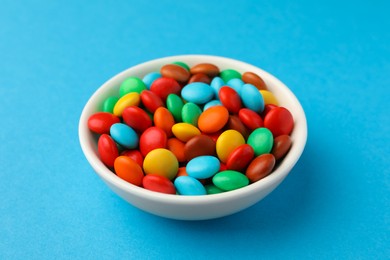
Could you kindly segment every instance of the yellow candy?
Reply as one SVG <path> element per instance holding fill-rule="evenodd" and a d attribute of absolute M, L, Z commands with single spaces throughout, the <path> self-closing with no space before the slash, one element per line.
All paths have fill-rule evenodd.
<path fill-rule="evenodd" d="M 125 108 L 129 106 L 138 106 L 140 102 L 140 94 L 136 92 L 131 92 L 133 93 L 129 93 L 120 98 L 115 105 L 113 111 L 114 115 L 118 116 L 122 116 L 122 113 Z"/>
<path fill-rule="evenodd" d="M 192 138 L 193 137 L 201 134 L 200 130 L 198 128 L 191 124 L 187 123 L 176 123 L 176 124 L 172 126 L 172 131 L 175 136 L 180 140 L 184 142 L 186 142 Z"/>
<path fill-rule="evenodd" d="M 218 138 L 216 144 L 216 151 L 219 158 L 222 162 L 226 163 L 226 161 L 230 153 L 236 148 L 241 145 L 245 144 L 245 140 L 241 133 L 235 130 L 225 130 Z"/>
<path fill-rule="evenodd" d="M 163 176 L 171 180 L 174 179 L 177 174 L 179 165 L 176 157 L 171 151 L 162 148 L 158 148 L 153 150 L 146 155 L 143 162 L 143 167 L 145 174 L 154 174 L 158 175 Z"/>
<path fill-rule="evenodd" d="M 264 100 L 264 104 L 267 105 L 269 104 L 278 105 L 278 102 L 276 98 L 270 91 L 264 90 L 260 90 L 260 92 L 262 95 Z"/>

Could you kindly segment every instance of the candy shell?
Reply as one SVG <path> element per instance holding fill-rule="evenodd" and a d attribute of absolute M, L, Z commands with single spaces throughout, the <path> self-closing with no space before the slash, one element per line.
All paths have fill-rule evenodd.
<path fill-rule="evenodd" d="M 152 126 L 152 121 L 147 113 L 142 109 L 136 106 L 131 106 L 126 108 L 125 108 L 122 114 L 123 119 L 124 123 L 125 123 L 136 131 L 140 133 L 141 133 L 147 129 Z"/>
<path fill-rule="evenodd" d="M 254 152 L 253 148 L 249 145 L 248 144 L 244 144 L 239 146 L 230 153 L 227 159 L 226 163 L 227 169 L 236 171 L 243 172 L 248 165 L 250 163 L 254 156 Z"/>
<path fill-rule="evenodd" d="M 204 105 L 203 110 L 204 111 L 211 107 L 216 106 L 222 106 L 222 103 L 218 100 L 212 100 L 210 101 Z"/>
<path fill-rule="evenodd" d="M 276 137 L 280 135 L 288 135 L 291 133 L 294 126 L 294 120 L 292 115 L 289 110 L 283 107 L 277 107 L 272 109 L 271 109 L 267 114 L 264 119 L 264 126 L 269 129 L 272 133 L 274 137 Z"/>
<path fill-rule="evenodd" d="M 136 77 L 130 77 L 126 79 L 120 84 L 119 93 L 121 97 L 129 93 L 135 92 L 139 94 L 144 90 L 146 89 L 146 86 L 144 82 L 140 79 Z"/>
<path fill-rule="evenodd" d="M 183 105 L 181 112 L 181 117 L 183 122 L 188 123 L 197 127 L 198 125 L 198 121 L 200 114 L 201 116 L 202 111 L 199 107 L 199 106 L 194 103 L 190 102 L 187 103 Z"/>
<path fill-rule="evenodd" d="M 171 137 L 172 135 L 172 127 L 175 123 L 174 117 L 173 116 L 168 109 L 163 107 L 159 107 L 155 112 L 153 116 L 154 125 L 159 128 L 163 130 L 166 133 L 167 137 Z"/>
<path fill-rule="evenodd" d="M 232 78 L 234 79 L 229 80 L 226 85 L 234 89 L 238 94 L 239 95 L 241 96 L 242 88 L 245 83 L 242 80 L 238 78 Z"/>
<path fill-rule="evenodd" d="M 192 159 L 187 163 L 186 168 L 188 175 L 197 179 L 204 179 L 209 178 L 216 174 L 219 171 L 220 165 L 219 159 L 215 157 L 206 155 L 208 156 L 202 156 L 196 157 Z"/>
<path fill-rule="evenodd" d="M 202 63 L 194 66 L 190 69 L 191 74 L 193 74 L 202 73 L 207 75 L 212 78 L 216 77 L 219 73 L 220 71 L 218 67 L 216 65 L 208 63 Z"/>
<path fill-rule="evenodd" d="M 88 122 L 88 128 L 93 132 L 99 134 L 108 134 L 112 125 L 120 122 L 120 119 L 116 116 L 110 113 L 104 112 L 97 112 L 89 117 Z"/>
<path fill-rule="evenodd" d="M 223 86 L 219 91 L 219 98 L 222 104 L 227 108 L 230 113 L 238 113 L 241 108 L 242 108 L 242 104 L 241 99 L 239 95 L 233 88 L 227 86 Z"/>
<path fill-rule="evenodd" d="M 179 162 L 184 162 L 186 161 L 185 152 L 185 143 L 176 138 L 169 138 L 167 142 L 167 149 L 171 151 L 176 157 Z"/>
<path fill-rule="evenodd" d="M 184 142 L 186 142 L 192 138 L 193 137 L 201 134 L 201 133 L 198 128 L 190 124 L 186 123 L 176 123 L 176 124 L 172 126 L 172 131 L 175 136 L 175 137 Z"/>
<path fill-rule="evenodd" d="M 226 163 L 228 157 L 231 152 L 239 146 L 245 144 L 245 140 L 241 133 L 235 130 L 226 130 L 221 134 L 217 140 L 216 145 L 216 151 L 219 158 L 222 162 Z"/>
<path fill-rule="evenodd" d="M 210 137 L 206 135 L 199 135 L 192 138 L 185 143 L 184 150 L 184 154 L 187 161 L 189 161 L 194 158 L 199 156 L 208 155 L 215 155 L 216 145 L 215 141 Z"/>
<path fill-rule="evenodd" d="M 179 82 L 183 83 L 188 81 L 190 74 L 188 70 L 179 65 L 175 64 L 166 64 L 160 69 L 160 73 L 161 73 L 163 77 L 172 78 Z"/>
<path fill-rule="evenodd" d="M 255 182 L 265 177 L 271 173 L 274 167 L 275 163 L 275 157 L 271 154 L 262 154 L 254 159 L 249 165 L 246 171 L 246 175 L 251 182 Z"/>
<path fill-rule="evenodd" d="M 156 94 L 158 96 L 165 102 L 166 99 L 169 94 L 176 94 L 176 95 L 180 94 L 181 88 L 179 84 L 175 79 L 171 78 L 162 77 L 155 80 L 152 84 L 150 88 L 150 90 Z"/>
<path fill-rule="evenodd" d="M 149 112 L 153 113 L 160 107 L 164 107 L 164 104 L 161 98 L 153 92 L 148 90 L 145 90 L 141 93 L 140 98 L 144 106 Z"/>
<path fill-rule="evenodd" d="M 224 127 L 227 122 L 229 118 L 229 113 L 227 109 L 223 106 L 213 106 L 205 111 L 201 114 L 198 120 L 198 126 L 201 131 L 205 133 L 212 133 L 216 132 Z"/>
<path fill-rule="evenodd" d="M 140 151 L 141 152 L 143 156 L 145 156 L 151 151 L 158 148 L 165 148 L 167 144 L 167 136 L 165 132 L 161 128 L 155 127 L 151 127 L 144 131 L 140 137 L 139 145 Z"/>
<path fill-rule="evenodd" d="M 188 83 L 198 82 L 202 82 L 208 84 L 212 83 L 211 82 L 211 81 L 210 77 L 203 73 L 199 73 L 192 75 L 189 80 Z"/>
<path fill-rule="evenodd" d="M 248 83 L 254 85 L 257 89 L 262 90 L 267 90 L 266 84 L 265 83 L 263 79 L 258 75 L 252 72 L 245 72 L 242 76 L 242 80 L 246 83 Z"/>
<path fill-rule="evenodd" d="M 214 96 L 218 99 L 219 98 L 218 95 L 220 88 L 225 85 L 225 83 L 220 77 L 216 77 L 211 81 L 210 85 L 212 88 L 214 92 Z"/>
<path fill-rule="evenodd" d="M 118 149 L 116 144 L 114 140 L 107 134 L 103 134 L 99 137 L 98 142 L 98 153 L 101 160 L 106 166 L 110 167 L 114 167 L 114 162 L 115 160 L 119 155 Z"/>
<path fill-rule="evenodd" d="M 117 176 L 126 181 L 137 186 L 141 186 L 144 175 L 141 167 L 134 160 L 129 157 L 125 156 L 120 156 L 115 159 L 114 165 L 114 169 Z"/>
<path fill-rule="evenodd" d="M 220 77 L 225 81 L 223 82 L 227 82 L 232 79 L 235 78 L 241 79 L 241 75 L 238 71 L 231 69 L 227 69 L 225 70 L 224 70 L 220 72 Z"/>
<path fill-rule="evenodd" d="M 212 184 L 207 184 L 209 185 L 205 185 L 205 188 L 208 195 L 213 194 L 217 194 L 225 192 L 221 189 Z"/>
<path fill-rule="evenodd" d="M 197 104 L 204 104 L 211 100 L 214 96 L 214 92 L 212 87 L 209 85 L 205 83 L 201 82 L 193 82 L 195 83 L 186 84 L 181 91 L 181 95 L 186 102 L 191 102 Z"/>
<path fill-rule="evenodd" d="M 241 97 L 243 105 L 248 108 L 258 113 L 262 112 L 264 108 L 264 102 L 263 97 L 257 88 L 251 84 L 244 84 L 242 88 Z"/>
<path fill-rule="evenodd" d="M 256 156 L 267 153 L 270 153 L 271 150 L 273 145 L 273 136 L 271 132 L 271 131 L 266 128 L 262 127 L 255 130 L 250 134 L 247 140 L 247 143 L 254 149 L 255 155 Z"/>
<path fill-rule="evenodd" d="M 274 142 L 273 147 L 271 151 L 271 154 L 273 154 L 276 160 L 279 160 L 285 156 L 289 150 L 292 144 L 292 141 L 290 136 L 288 135 L 280 135 L 274 139 Z"/>
<path fill-rule="evenodd" d="M 151 72 L 149 73 L 143 77 L 142 81 L 144 82 L 148 90 L 149 88 L 150 90 L 150 87 L 155 80 L 162 77 L 161 73 L 157 72 Z"/>
<path fill-rule="evenodd" d="M 142 185 L 145 189 L 157 192 L 169 194 L 176 194 L 176 190 L 172 182 L 167 178 L 160 175 L 151 174 L 147 175 L 143 178 Z"/>
<path fill-rule="evenodd" d="M 121 156 L 126 156 L 132 159 L 141 167 L 143 166 L 143 159 L 144 159 L 140 151 L 138 150 L 126 150 L 121 153 Z"/>
<path fill-rule="evenodd" d="M 176 157 L 171 151 L 162 148 L 158 148 L 151 151 L 144 157 L 143 167 L 145 174 L 154 174 L 166 177 L 170 180 L 174 179 L 178 171 L 178 162 Z"/>
<path fill-rule="evenodd" d="M 240 110 L 238 114 L 240 120 L 247 128 L 251 130 L 255 130 L 257 128 L 263 127 L 264 125 L 263 121 L 259 114 L 247 108 L 244 108 Z"/>
<path fill-rule="evenodd" d="M 207 194 L 205 189 L 201 182 L 194 178 L 190 176 L 180 176 L 175 179 L 174 184 L 177 191 L 180 195 L 190 195 L 194 196 L 201 195 L 205 195 Z"/>
<path fill-rule="evenodd" d="M 113 110 L 114 115 L 118 116 L 122 116 L 123 111 L 126 107 L 131 106 L 138 106 L 140 102 L 140 94 L 135 92 L 131 92 L 133 93 L 129 93 L 121 97 L 116 103 Z"/>
<path fill-rule="evenodd" d="M 229 191 L 244 187 L 248 185 L 249 183 L 249 179 L 243 174 L 237 171 L 229 170 L 228 170 L 217 173 L 212 179 L 213 184 L 220 189 L 225 191 Z"/>
<path fill-rule="evenodd" d="M 174 118 L 175 122 L 181 122 L 182 120 L 182 112 L 183 106 L 184 104 L 182 100 L 178 95 L 174 94 L 169 94 L 166 100 L 167 109 L 170 111 Z"/>
<path fill-rule="evenodd" d="M 131 149 L 137 148 L 139 143 L 139 139 L 137 134 L 132 128 L 125 124 L 121 123 L 117 123 L 112 125 L 110 129 L 110 133 L 111 137 L 115 140 L 115 142 L 126 148 Z"/>
<path fill-rule="evenodd" d="M 262 95 L 264 102 L 265 105 L 269 104 L 278 105 L 279 105 L 277 100 L 273 93 L 267 90 L 260 90 L 260 92 Z"/>
<path fill-rule="evenodd" d="M 102 111 L 104 112 L 113 113 L 113 108 L 114 110 L 115 105 L 119 99 L 118 97 L 112 96 L 110 97 L 109 97 L 103 102 Z"/>

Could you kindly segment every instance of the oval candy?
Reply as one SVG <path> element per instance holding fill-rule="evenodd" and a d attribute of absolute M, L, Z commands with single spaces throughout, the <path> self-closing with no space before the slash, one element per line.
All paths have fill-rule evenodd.
<path fill-rule="evenodd" d="M 204 105 L 203 110 L 204 111 L 211 107 L 216 106 L 222 106 L 222 103 L 218 100 L 212 100 L 210 101 Z"/>
<path fill-rule="evenodd" d="M 136 77 L 130 77 L 126 79 L 120 84 L 119 91 L 119 93 L 121 97 L 129 93 L 135 92 L 139 94 L 144 90 L 146 89 L 146 86 L 144 82 L 140 79 Z"/>
<path fill-rule="evenodd" d="M 218 96 L 220 88 L 225 85 L 225 83 L 220 77 L 216 77 L 211 81 L 210 85 L 212 88 L 214 92 L 214 96 L 218 99 L 219 98 Z"/>
<path fill-rule="evenodd" d="M 149 112 L 153 113 L 160 107 L 164 107 L 164 104 L 161 98 L 153 92 L 148 90 L 145 90 L 141 93 L 140 98 L 144 106 Z"/>
<path fill-rule="evenodd" d="M 160 72 L 163 77 L 172 78 L 179 82 L 183 83 L 188 81 L 190 74 L 188 70 L 179 65 L 175 64 L 165 64 L 160 70 Z"/>
<path fill-rule="evenodd" d="M 200 114 L 201 116 L 202 111 L 199 107 L 199 106 L 194 103 L 190 102 L 189 102 L 185 104 L 184 105 L 181 111 L 181 116 L 182 120 L 184 123 L 188 123 L 197 127 L 198 125 L 198 121 Z"/>
<path fill-rule="evenodd" d="M 264 126 L 263 121 L 259 114 L 247 108 L 243 108 L 239 111 L 238 115 L 240 120 L 245 126 L 251 130 L 255 130 L 256 129 Z"/>
<path fill-rule="evenodd" d="M 146 84 L 147 89 L 150 89 L 150 87 L 155 80 L 162 77 L 161 73 L 157 72 L 151 72 L 147 74 L 143 77 L 142 81 Z"/>
<path fill-rule="evenodd" d="M 226 130 L 221 134 L 217 140 L 216 145 L 216 152 L 218 156 L 219 159 L 224 163 L 226 163 L 228 157 L 231 152 L 239 146 L 245 144 L 245 140 L 243 136 L 238 131 L 234 130 Z"/>
<path fill-rule="evenodd" d="M 87 124 L 89 129 L 93 132 L 99 134 L 108 134 L 112 125 L 120 122 L 120 119 L 116 116 L 110 113 L 104 112 L 98 112 L 96 113 L 91 115 L 88 120 Z"/>
<path fill-rule="evenodd" d="M 105 99 L 105 101 L 103 103 L 102 110 L 103 112 L 107 112 L 112 114 L 113 112 L 113 108 L 114 110 L 115 105 L 119 99 L 118 97 L 112 96 Z"/>
<path fill-rule="evenodd" d="M 136 131 L 141 133 L 143 132 L 147 129 L 152 126 L 152 121 L 147 113 L 142 109 L 136 106 L 131 106 L 125 108 L 122 114 L 123 119 L 124 123 L 125 123 Z"/>
<path fill-rule="evenodd" d="M 229 191 L 241 188 L 247 186 L 249 183 L 249 179 L 243 174 L 237 171 L 230 170 L 226 170 L 218 173 L 212 178 L 212 181 L 214 185 L 222 190 L 227 191 Z"/>
<path fill-rule="evenodd" d="M 242 104 L 241 99 L 238 93 L 232 88 L 227 86 L 223 86 L 219 91 L 219 99 L 221 102 L 227 109 L 230 113 L 234 113 L 234 114 L 238 113 L 241 108 L 242 108 Z"/>
<path fill-rule="evenodd" d="M 212 184 L 207 184 L 209 185 L 205 185 L 206 192 L 208 195 L 213 194 L 218 194 L 224 192 L 223 190 L 219 188 Z"/>
<path fill-rule="evenodd" d="M 214 106 L 204 111 L 203 112 L 199 117 L 198 122 L 198 126 L 201 131 L 205 133 L 212 133 L 216 132 L 224 127 L 227 122 L 229 118 L 229 113 L 227 109 L 223 106 Z"/>
<path fill-rule="evenodd" d="M 172 135 L 172 127 L 175 123 L 174 117 L 173 116 L 168 109 L 163 107 L 159 107 L 155 112 L 153 116 L 154 125 L 157 127 L 161 129 L 165 132 L 167 137 L 171 137 Z"/>
<path fill-rule="evenodd" d="M 267 90 L 260 90 L 260 92 L 263 98 L 265 106 L 266 105 L 271 104 L 279 106 L 277 105 L 279 105 L 277 100 L 273 93 Z"/>
<path fill-rule="evenodd" d="M 186 166 L 186 170 L 188 175 L 197 179 L 206 179 L 211 177 L 216 174 L 219 170 L 220 166 L 220 162 L 217 157 L 207 155 L 206 156 L 202 156 L 196 157 L 192 159 L 188 162 Z"/>
<path fill-rule="evenodd" d="M 166 104 L 169 111 L 170 111 L 174 118 L 175 122 L 181 122 L 182 120 L 182 110 L 184 105 L 183 101 L 178 95 L 174 94 L 169 94 L 166 100 Z"/>
<path fill-rule="evenodd" d="M 137 186 L 141 186 L 144 175 L 142 169 L 134 160 L 129 157 L 125 156 L 120 156 L 115 159 L 114 165 L 114 169 L 117 176 L 126 181 Z"/>
<path fill-rule="evenodd" d="M 237 78 L 234 78 L 232 79 L 227 82 L 227 86 L 228 86 L 234 89 L 238 94 L 239 95 L 241 96 L 242 88 L 244 84 L 244 83 L 241 79 Z"/>
<path fill-rule="evenodd" d="M 141 167 L 143 166 L 143 159 L 144 159 L 140 151 L 138 150 L 124 150 L 121 154 L 121 156 L 126 156 L 132 159 Z"/>
<path fill-rule="evenodd" d="M 193 82 L 195 83 L 186 84 L 181 91 L 182 98 L 189 102 L 191 102 L 197 104 L 204 104 L 211 100 L 214 96 L 214 92 L 210 85 L 207 84 L 202 82 Z"/>
<path fill-rule="evenodd" d="M 254 149 L 255 155 L 256 156 L 267 153 L 270 153 L 271 150 L 273 145 L 273 136 L 270 130 L 266 128 L 262 127 L 262 128 L 255 129 L 249 136 L 247 140 L 247 143 Z"/>
<path fill-rule="evenodd" d="M 122 116 L 123 111 L 126 107 L 131 106 L 138 106 L 140 102 L 140 94 L 136 92 L 131 92 L 133 93 L 129 93 L 121 97 L 116 103 L 113 110 L 114 115 L 118 116 Z"/>
<path fill-rule="evenodd" d="M 186 142 L 192 138 L 193 137 L 201 134 L 201 133 L 198 128 L 190 124 L 186 123 L 176 123 L 176 124 L 172 126 L 172 131 L 175 136 L 175 137 L 184 142 Z"/>
<path fill-rule="evenodd" d="M 218 67 L 216 65 L 208 63 L 203 63 L 193 66 L 190 70 L 191 74 L 196 74 L 201 73 L 205 74 L 211 78 L 212 78 L 216 77 L 219 73 L 220 71 Z"/>
<path fill-rule="evenodd" d="M 178 65 L 182 67 L 188 71 L 190 70 L 190 68 L 186 63 L 179 61 L 175 61 L 177 62 L 172 62 L 172 64 Z"/>
<path fill-rule="evenodd" d="M 185 152 L 185 143 L 176 138 L 169 138 L 167 142 L 167 149 L 171 151 L 176 157 L 179 162 L 184 162 L 186 161 Z"/>
<path fill-rule="evenodd" d="M 168 194 L 176 194 L 176 190 L 172 182 L 167 178 L 161 175 L 149 174 L 144 177 L 142 181 L 142 185 L 145 189 L 157 192 Z"/>
<path fill-rule="evenodd" d="M 223 82 L 227 82 L 232 79 L 235 78 L 241 79 L 241 74 L 237 71 L 233 69 L 227 69 L 225 70 L 224 70 L 220 72 L 220 77 L 225 81 Z"/>
<path fill-rule="evenodd" d="M 106 166 L 110 167 L 114 167 L 114 163 L 115 159 L 119 156 L 119 152 L 116 144 L 114 140 L 107 134 L 103 134 L 99 137 L 98 142 L 98 153 L 101 160 Z"/>
<path fill-rule="evenodd" d="M 269 129 L 272 133 L 274 137 L 276 137 L 280 135 L 288 135 L 291 133 L 294 126 L 294 120 L 292 115 L 289 110 L 283 107 L 277 107 L 275 108 L 274 108 L 268 112 L 264 119 L 264 126 Z"/>
<path fill-rule="evenodd" d="M 176 157 L 171 151 L 162 148 L 158 148 L 151 151 L 145 156 L 143 164 L 143 168 L 146 174 L 154 174 L 166 177 L 170 180 L 174 179 L 178 171 L 178 167 L 179 165 Z"/>
<path fill-rule="evenodd" d="M 245 72 L 242 76 L 242 78 L 243 82 L 254 85 L 257 89 L 262 90 L 267 90 L 267 89 L 266 85 L 263 79 L 258 75 L 252 72 Z"/>
<path fill-rule="evenodd" d="M 242 88 L 241 96 L 242 102 L 244 106 L 258 113 L 262 112 L 264 108 L 264 102 L 263 97 L 259 91 L 256 87 L 250 84 L 244 84 Z"/>
<path fill-rule="evenodd" d="M 243 172 L 252 160 L 254 156 L 254 152 L 253 148 L 249 145 L 248 144 L 244 144 L 239 146 L 230 153 L 227 159 L 226 164 L 227 169 L 236 171 Z"/>
<path fill-rule="evenodd" d="M 273 154 L 275 158 L 275 160 L 279 160 L 285 156 L 289 150 L 292 144 L 292 141 L 290 136 L 288 135 L 280 135 L 274 139 L 274 142 L 273 147 L 271 151 L 271 154 Z"/>
<path fill-rule="evenodd" d="M 181 88 L 179 84 L 175 79 L 171 78 L 162 77 L 155 80 L 152 84 L 150 88 L 150 90 L 156 94 L 158 96 L 165 102 L 166 99 L 169 94 L 174 94 L 179 95 L 181 90 Z"/>
<path fill-rule="evenodd" d="M 192 75 L 189 80 L 188 83 L 199 82 L 204 82 L 202 83 L 210 84 L 211 82 L 211 80 L 206 74 L 202 73 L 199 73 Z"/>
<path fill-rule="evenodd" d="M 271 173 L 275 165 L 275 159 L 273 155 L 271 154 L 262 154 L 254 159 L 249 165 L 246 171 L 246 175 L 251 182 L 255 182 L 265 177 Z"/>
<path fill-rule="evenodd" d="M 230 115 L 227 123 L 225 127 L 227 129 L 231 129 L 240 132 L 245 139 L 247 138 L 249 134 L 249 130 L 248 129 L 243 123 L 238 116 L 234 115 Z"/>
<path fill-rule="evenodd" d="M 125 124 L 121 123 L 117 123 L 112 125 L 110 129 L 110 133 L 111 137 L 115 140 L 115 142 L 126 148 L 131 149 L 137 148 L 139 143 L 139 139 L 137 134 L 132 128 Z"/>
<path fill-rule="evenodd" d="M 216 145 L 212 138 L 206 135 L 201 134 L 192 138 L 185 143 L 184 150 L 184 154 L 187 161 L 189 161 L 194 158 L 199 156 L 210 155 L 215 155 Z"/>
<path fill-rule="evenodd" d="M 190 195 L 194 196 L 201 195 L 207 195 L 206 191 L 204 187 L 200 181 L 190 176 L 180 176 L 175 179 L 174 184 L 175 187 L 177 191 L 180 195 Z"/>
<path fill-rule="evenodd" d="M 141 152 L 143 156 L 145 156 L 150 152 L 155 149 L 160 148 L 165 148 L 167 144 L 167 136 L 165 132 L 161 128 L 155 127 L 151 127 L 144 131 L 140 137 L 139 146 L 140 152 Z"/>

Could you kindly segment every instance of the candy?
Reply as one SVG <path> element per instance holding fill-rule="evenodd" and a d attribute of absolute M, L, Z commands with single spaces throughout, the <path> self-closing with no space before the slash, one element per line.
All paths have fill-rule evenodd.
<path fill-rule="evenodd" d="M 178 171 L 178 162 L 176 157 L 171 151 L 162 148 L 158 148 L 151 151 L 144 157 L 143 167 L 145 174 L 154 174 L 158 175 L 163 176 L 171 180 L 175 178 Z"/>
<path fill-rule="evenodd" d="M 172 64 L 166 64 L 168 65 L 164 65 L 161 69 L 160 72 L 163 77 L 172 78 L 179 82 L 185 83 L 183 82 L 185 82 L 189 79 L 190 75 L 189 71 L 181 66 L 180 65 Z"/>
<path fill-rule="evenodd" d="M 137 134 L 132 128 L 125 124 L 121 123 L 116 123 L 111 126 L 110 130 L 110 134 L 114 141 L 124 147 L 129 149 L 133 149 L 137 147 L 138 147 L 139 139 Z"/>
<path fill-rule="evenodd" d="M 118 96 L 110 96 L 102 101 L 102 112 L 93 113 L 88 120 L 88 126 L 91 132 L 99 135 L 97 145 L 98 154 L 102 162 L 124 180 L 132 184 L 154 192 L 183 195 L 203 195 L 220 193 L 241 188 L 260 180 L 272 173 L 276 163 L 285 157 L 292 145 L 291 133 L 294 126 L 294 120 L 290 111 L 286 108 L 279 106 L 275 95 L 267 90 L 267 86 L 260 76 L 252 72 L 241 73 L 233 69 L 220 70 L 213 64 L 203 63 L 190 67 L 183 62 L 177 61 L 161 67 L 159 72 L 149 72 L 141 79 L 137 77 L 127 77 L 119 86 Z"/>
<path fill-rule="evenodd" d="M 192 159 L 187 163 L 186 170 L 188 175 L 197 179 L 204 179 L 209 178 L 216 174 L 219 171 L 220 165 L 219 159 L 213 156 L 200 156 Z"/>
<path fill-rule="evenodd" d="M 226 130 L 221 134 L 217 140 L 216 145 L 216 152 L 219 158 L 222 162 L 226 163 L 227 159 L 229 155 L 234 149 L 243 144 L 245 144 L 245 140 L 241 133 L 235 130 Z"/>
<path fill-rule="evenodd" d="M 227 109 L 223 106 L 213 106 L 202 113 L 199 117 L 198 122 L 198 126 L 201 131 L 205 133 L 212 133 L 216 132 L 224 127 L 224 126 L 227 122 L 229 118 L 229 113 Z"/>
<path fill-rule="evenodd" d="M 288 135 L 290 134 L 292 130 L 294 125 L 294 121 L 292 116 L 291 114 L 286 108 L 282 107 L 275 107 L 268 112 L 264 119 L 264 126 L 270 130 L 274 136 L 275 137 L 279 136 L 280 135 Z"/>
<path fill-rule="evenodd" d="M 99 134 L 108 134 L 112 125 L 120 122 L 120 119 L 116 116 L 110 113 L 104 112 L 100 112 L 93 114 L 88 120 L 88 128 L 93 132 Z"/>
<path fill-rule="evenodd" d="M 264 102 L 263 98 L 258 89 L 254 86 L 250 84 L 244 84 L 242 88 L 241 98 L 243 103 L 245 107 L 259 113 L 263 111 L 264 107 Z"/>
<path fill-rule="evenodd" d="M 169 194 L 176 194 L 176 190 L 172 182 L 167 178 L 163 176 L 153 174 L 149 174 L 144 177 L 142 181 L 142 184 L 144 188 L 152 191 Z"/>
<path fill-rule="evenodd" d="M 265 177 L 270 174 L 275 164 L 275 157 L 271 154 L 262 154 L 254 159 L 249 165 L 246 171 L 246 175 L 251 182 L 255 182 Z"/>
<path fill-rule="evenodd" d="M 114 166 L 115 171 L 118 176 L 119 177 L 124 180 L 128 182 L 137 186 L 141 186 L 144 175 L 141 167 L 134 160 L 129 157 L 125 156 L 120 156 L 115 159 Z"/>
<path fill-rule="evenodd" d="M 172 131 L 175 136 L 180 140 L 184 142 L 186 142 L 192 138 L 193 137 L 201 134 L 198 128 L 190 124 L 186 123 L 178 123 L 172 126 Z"/>
<path fill-rule="evenodd" d="M 185 143 L 184 150 L 184 154 L 187 161 L 189 161 L 194 158 L 199 156 L 208 155 L 215 155 L 216 153 L 216 144 L 212 138 L 206 135 L 199 135 L 192 138 Z"/>
<path fill-rule="evenodd" d="M 262 90 L 267 90 L 266 84 L 265 83 L 261 77 L 256 74 L 252 72 L 244 72 L 246 73 L 242 74 L 242 78 L 243 82 L 254 85 L 257 89 Z"/>
<path fill-rule="evenodd" d="M 206 190 L 202 184 L 201 182 L 194 178 L 189 176 L 180 176 L 175 179 L 174 184 L 176 189 L 180 195 L 207 195 Z"/>
<path fill-rule="evenodd" d="M 214 92 L 210 85 L 207 84 L 202 82 L 195 82 L 187 85 L 182 89 L 181 94 L 184 99 L 189 102 L 192 102 L 196 104 L 204 104 L 211 100 L 214 96 Z"/>
<path fill-rule="evenodd" d="M 258 156 L 262 154 L 268 153 L 271 151 L 273 144 L 273 137 L 271 131 L 266 128 L 259 128 L 255 130 L 249 135 L 247 142 L 254 150 L 256 156 Z"/>
<path fill-rule="evenodd" d="M 247 186 L 249 183 L 249 179 L 243 174 L 237 171 L 230 170 L 226 170 L 218 173 L 212 178 L 212 181 L 215 186 L 222 190 L 227 191 L 233 190 Z"/>
<path fill-rule="evenodd" d="M 140 137 L 139 146 L 141 152 L 143 156 L 145 156 L 150 152 L 155 149 L 160 148 L 165 148 L 167 144 L 167 136 L 165 132 L 161 128 L 155 127 L 151 127 L 144 131 Z"/>
<path fill-rule="evenodd" d="M 136 106 L 130 106 L 125 108 L 122 114 L 123 120 L 127 125 L 131 127 L 136 131 L 140 132 L 141 133 L 145 131 L 147 129 L 152 126 L 152 121 L 147 113 L 142 109 Z"/>
<path fill-rule="evenodd" d="M 144 82 L 140 79 L 136 77 L 129 77 L 122 82 L 119 89 L 119 93 L 121 97 L 129 93 L 135 92 L 139 94 L 144 90 L 146 89 L 146 86 Z"/>

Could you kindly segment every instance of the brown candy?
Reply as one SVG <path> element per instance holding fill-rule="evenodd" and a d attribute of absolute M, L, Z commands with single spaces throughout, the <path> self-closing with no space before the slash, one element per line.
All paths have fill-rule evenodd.
<path fill-rule="evenodd" d="M 192 138 L 185 144 L 184 151 L 185 156 L 187 160 L 188 161 L 198 156 L 207 155 L 215 155 L 216 148 L 216 144 L 211 137 L 210 137 L 206 135 L 199 135 Z"/>
<path fill-rule="evenodd" d="M 211 80 L 206 74 L 202 73 L 198 73 L 193 75 L 192 75 L 189 80 L 188 83 L 199 82 L 204 82 L 202 83 L 210 84 Z"/>
<path fill-rule="evenodd" d="M 271 152 L 274 156 L 276 160 L 278 160 L 282 158 L 286 155 L 290 148 L 292 143 L 291 138 L 289 135 L 280 135 L 274 139 L 274 142 L 273 147 Z"/>
<path fill-rule="evenodd" d="M 215 77 L 215 76 L 219 75 L 219 71 L 220 72 L 218 67 L 212 64 L 208 63 L 202 63 L 194 66 L 190 69 L 191 74 L 195 74 L 202 73 L 207 75 L 211 78 Z"/>
<path fill-rule="evenodd" d="M 190 77 L 190 73 L 184 68 L 178 65 L 174 64 L 167 64 L 162 67 L 160 71 L 163 77 L 172 78 L 181 83 L 187 82 Z"/>
<path fill-rule="evenodd" d="M 262 154 L 255 158 L 249 165 L 246 171 L 246 175 L 251 182 L 255 182 L 265 177 L 271 173 L 275 165 L 275 157 L 271 154 Z"/>
<path fill-rule="evenodd" d="M 227 123 L 225 127 L 227 129 L 232 129 L 237 131 L 241 133 L 244 138 L 247 139 L 249 135 L 249 131 L 242 122 L 237 115 L 230 115 Z"/>
<path fill-rule="evenodd" d="M 246 83 L 252 84 L 253 85 L 260 90 L 267 90 L 266 84 L 265 83 L 261 77 L 256 74 L 252 72 L 245 72 L 242 76 L 242 80 Z"/>

